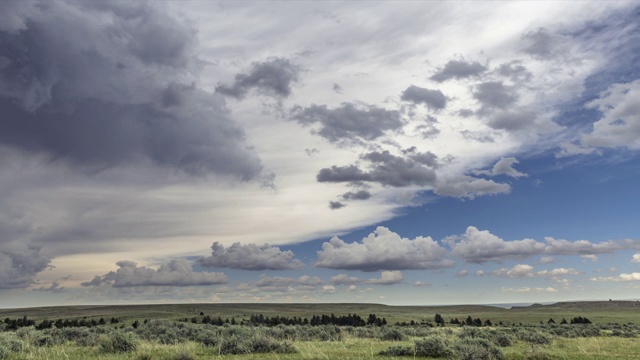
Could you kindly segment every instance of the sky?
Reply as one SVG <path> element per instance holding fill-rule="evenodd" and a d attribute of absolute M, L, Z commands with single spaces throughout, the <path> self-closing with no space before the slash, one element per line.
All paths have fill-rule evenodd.
<path fill-rule="evenodd" d="M 634 1 L 526 2 L 472 2 L 136 1 L 51 1 L 0 1 L 0 308 L 59 305 L 212 302 L 363 302 L 404 305 L 521 303 L 640 298 L 640 5 Z"/>

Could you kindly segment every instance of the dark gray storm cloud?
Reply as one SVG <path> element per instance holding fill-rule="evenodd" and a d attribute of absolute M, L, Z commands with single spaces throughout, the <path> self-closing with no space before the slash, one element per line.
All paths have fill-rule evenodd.
<path fill-rule="evenodd" d="M 503 109 L 514 103 L 518 98 L 514 90 L 506 86 L 501 82 L 493 81 L 485 82 L 478 85 L 473 93 L 474 97 L 485 107 L 492 108 L 498 108 Z"/>
<path fill-rule="evenodd" d="M 161 7 L 141 2 L 52 2 L 3 2 L 3 7 L 13 9 L 13 19 L 0 26 L 0 111 L 4 116 L 0 126 L 0 143 L 26 152 L 48 154 L 51 160 L 63 161 L 93 169 L 102 169 L 126 163 L 144 162 L 199 175 L 212 173 L 232 176 L 248 180 L 258 175 L 261 169 L 260 160 L 246 144 L 244 132 L 231 118 L 222 99 L 197 88 L 194 84 L 197 40 L 194 29 L 187 23 L 164 12 Z"/>
<path fill-rule="evenodd" d="M 494 129 L 501 129 L 509 131 L 515 131 L 523 129 L 535 123 L 537 115 L 534 111 L 527 109 L 515 109 L 512 111 L 506 111 L 497 113 L 492 116 L 488 123 L 489 126 Z"/>
<path fill-rule="evenodd" d="M 0 212 L 0 289 L 25 288 L 35 283 L 36 275 L 48 268 L 51 260 L 31 238 L 31 235 L 34 230 L 34 225 L 21 216 L 14 216 Z"/>
<path fill-rule="evenodd" d="M 264 94 L 277 97 L 284 98 L 288 97 L 291 93 L 291 84 L 297 82 L 299 79 L 300 68 L 287 59 L 281 58 L 274 58 L 263 62 L 254 62 L 250 70 L 247 74 L 239 74 L 235 75 L 234 82 L 230 85 L 221 84 L 216 87 L 216 92 L 225 95 L 239 99 L 243 99 L 249 91 L 254 89 Z"/>
<path fill-rule="evenodd" d="M 382 136 L 385 132 L 400 129 L 405 123 L 401 117 L 399 112 L 394 110 L 387 110 L 373 105 L 360 107 L 352 103 L 343 103 L 340 107 L 331 109 L 324 105 L 314 105 L 304 108 L 297 106 L 292 111 L 292 118 L 302 125 L 307 126 L 318 124 L 321 127 L 313 132 L 332 142 L 336 143 L 345 142 L 351 142 L 360 140 L 374 140 Z"/>
<path fill-rule="evenodd" d="M 133 287 L 158 286 L 202 286 L 224 284 L 228 282 L 227 276 L 222 273 L 195 272 L 190 264 L 185 259 L 178 259 L 162 265 L 157 269 L 142 266 L 138 267 L 136 263 L 132 261 L 121 261 L 116 264 L 119 268 L 104 275 L 96 276 L 91 281 L 82 283 L 82 286 L 88 287 L 95 286 L 111 286 L 116 288 Z"/>
<path fill-rule="evenodd" d="M 462 79 L 477 76 L 486 71 L 487 67 L 478 62 L 467 62 L 463 60 L 451 60 L 435 73 L 431 78 L 433 80 L 439 82 L 443 82 L 450 79 Z"/>
<path fill-rule="evenodd" d="M 335 210 L 340 209 L 346 206 L 347 205 L 343 203 L 338 201 L 330 201 L 329 203 L 329 207 L 331 210 Z"/>
<path fill-rule="evenodd" d="M 25 288 L 35 283 L 35 276 L 49 267 L 50 259 L 42 254 L 40 248 L 36 247 L 24 246 L 20 244 L 6 245 L 0 248 L 0 289 Z"/>
<path fill-rule="evenodd" d="M 436 174 L 433 169 L 418 161 L 413 159 L 394 155 L 387 151 L 379 152 L 375 151 L 361 155 L 361 159 L 370 163 L 367 171 L 363 171 L 355 165 L 343 166 L 334 166 L 320 170 L 317 176 L 317 182 L 335 182 L 333 183 L 358 181 L 369 182 L 376 182 L 384 186 L 399 187 L 404 187 L 412 185 L 416 185 L 423 186 L 433 184 L 436 179 Z M 417 153 L 412 155 L 421 160 L 425 160 L 421 154 Z"/>
<path fill-rule="evenodd" d="M 522 51 L 530 55 L 535 58 L 546 59 L 553 57 L 557 52 L 558 43 L 561 39 L 560 35 L 550 34 L 548 30 L 544 28 L 541 28 L 536 31 L 530 32 L 522 36 L 522 40 L 524 44 Z"/>
<path fill-rule="evenodd" d="M 411 85 L 404 91 L 401 96 L 401 100 L 413 103 L 414 104 L 423 104 L 428 107 L 435 110 L 440 110 L 445 108 L 447 103 L 447 97 L 439 90 L 434 90 Z"/>
<path fill-rule="evenodd" d="M 510 78 L 514 82 L 528 81 L 532 78 L 532 73 L 523 65 L 522 65 L 520 61 L 512 61 L 512 62 L 501 64 L 497 69 L 497 73 L 502 76 Z"/>
<path fill-rule="evenodd" d="M 207 267 L 225 268 L 251 270 L 286 270 L 299 269 L 303 267 L 302 261 L 294 259 L 294 253 L 291 251 L 281 251 L 279 247 L 270 246 L 266 244 L 261 246 L 253 244 L 245 244 L 235 243 L 226 248 L 218 242 L 214 242 L 211 247 L 212 251 L 211 256 L 200 258 L 199 262 L 202 266 Z"/>
<path fill-rule="evenodd" d="M 432 168 L 437 168 L 439 165 L 438 156 L 430 151 L 424 152 L 419 152 L 415 146 L 406 149 L 401 152 L 406 155 L 411 159 L 421 164 L 428 166 Z"/>
<path fill-rule="evenodd" d="M 370 192 L 366 190 L 360 190 L 356 191 L 350 191 L 345 193 L 340 196 L 343 200 L 366 200 L 370 198 L 372 196 Z"/>

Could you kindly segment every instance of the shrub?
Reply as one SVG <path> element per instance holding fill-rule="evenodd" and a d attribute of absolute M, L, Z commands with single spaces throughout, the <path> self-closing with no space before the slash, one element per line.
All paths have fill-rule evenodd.
<path fill-rule="evenodd" d="M 387 349 L 380 352 L 379 355 L 396 356 L 413 356 L 415 352 L 415 349 L 411 347 L 405 346 L 392 346 Z"/>
<path fill-rule="evenodd" d="M 420 340 L 415 341 L 415 351 L 416 355 L 436 358 L 439 357 L 446 357 L 451 356 L 453 352 L 449 345 L 447 341 L 438 336 L 430 336 Z"/>
<path fill-rule="evenodd" d="M 106 337 L 100 342 L 100 347 L 103 352 L 110 353 L 121 353 L 132 352 L 136 350 L 137 346 L 137 341 L 131 333 L 126 333 L 119 331 L 115 331 Z"/>
<path fill-rule="evenodd" d="M 235 337 L 230 337 L 222 340 L 218 346 L 220 355 L 235 354 L 233 355 L 240 354 L 250 354 L 252 349 L 248 346 L 247 342 Z"/>
<path fill-rule="evenodd" d="M 35 346 L 42 347 L 52 346 L 54 344 L 54 340 L 52 336 L 48 334 L 40 334 L 34 339 L 33 343 Z"/>
<path fill-rule="evenodd" d="M 17 353 L 22 351 L 23 347 L 23 341 L 15 337 L 10 335 L 8 336 L 3 336 L 3 334 L 0 334 L 0 347 L 2 347 L 9 353 Z M 0 357 L 1 360 L 3 358 L 1 357 Z"/>
<path fill-rule="evenodd" d="M 382 334 L 380 338 L 385 341 L 402 341 L 407 340 L 408 337 L 399 329 L 394 327 L 389 329 Z"/>
<path fill-rule="evenodd" d="M 492 339 L 494 343 L 498 346 L 503 347 L 508 347 L 513 345 L 513 338 L 509 335 L 503 332 L 499 332 L 494 335 Z"/>
<path fill-rule="evenodd" d="M 473 339 L 469 338 L 458 340 L 454 346 L 457 357 L 462 360 L 504 360 L 504 355 L 500 349 L 485 339 L 479 338 Z"/>
<path fill-rule="evenodd" d="M 519 340 L 525 341 L 531 344 L 538 345 L 545 345 L 551 343 L 551 338 L 546 334 L 542 333 L 538 331 L 526 329 L 520 329 L 516 334 Z"/>
<path fill-rule="evenodd" d="M 11 352 L 4 344 L 0 344 L 0 359 L 8 359 L 11 353 Z"/>

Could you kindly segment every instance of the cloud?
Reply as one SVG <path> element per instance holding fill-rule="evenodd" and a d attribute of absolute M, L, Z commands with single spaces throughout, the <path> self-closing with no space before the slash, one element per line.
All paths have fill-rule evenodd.
<path fill-rule="evenodd" d="M 344 103 L 338 108 L 330 109 L 325 105 L 312 105 L 305 108 L 297 106 L 292 110 L 292 119 L 305 126 L 319 124 L 319 129 L 311 131 L 333 143 L 349 143 L 374 140 L 384 135 L 386 131 L 398 130 L 406 123 L 400 116 L 399 112 L 394 110 L 387 110 L 383 108 L 371 105 L 367 106 L 357 106 L 352 103 Z"/>
<path fill-rule="evenodd" d="M 299 81 L 300 67 L 283 58 L 272 58 L 262 62 L 254 62 L 248 74 L 236 74 L 232 85 L 221 84 L 216 87 L 215 92 L 238 99 L 244 99 L 250 90 L 255 89 L 264 94 L 281 98 L 285 98 L 291 96 L 291 84 Z"/>
<path fill-rule="evenodd" d="M 491 274 L 497 276 L 514 278 L 537 277 L 542 277 L 550 279 L 556 279 L 560 276 L 573 275 L 577 275 L 581 274 L 579 271 L 573 268 L 558 268 L 550 270 L 543 270 L 535 272 L 533 267 L 529 265 L 525 264 L 517 264 L 510 269 L 502 268 L 491 272 Z"/>
<path fill-rule="evenodd" d="M 423 104 L 428 107 L 435 110 L 441 110 L 445 108 L 447 103 L 447 97 L 439 90 L 433 90 L 412 85 L 402 92 L 401 100 L 405 101 L 410 102 L 416 105 Z"/>
<path fill-rule="evenodd" d="M 455 275 L 458 277 L 466 277 L 469 273 L 469 271 L 465 269 L 464 269 L 460 271 Z"/>
<path fill-rule="evenodd" d="M 498 270 L 492 271 L 492 275 L 507 277 L 519 277 L 517 278 L 525 277 L 529 277 L 533 276 L 532 271 L 533 271 L 533 267 L 529 265 L 525 264 L 518 264 L 510 269 L 502 268 Z"/>
<path fill-rule="evenodd" d="M 475 90 L 473 93 L 474 98 L 480 102 L 484 107 L 504 109 L 516 102 L 518 98 L 513 89 L 506 86 L 501 82 L 495 81 L 489 81 L 477 85 Z"/>
<path fill-rule="evenodd" d="M 403 275 L 400 271 L 394 270 L 396 271 L 382 271 L 380 277 L 381 278 L 373 278 L 366 281 L 367 284 L 376 285 L 392 285 L 401 283 L 405 280 Z"/>
<path fill-rule="evenodd" d="M 537 114 L 535 111 L 525 108 L 515 108 L 514 110 L 500 111 L 492 114 L 487 124 L 490 127 L 497 130 L 516 131 L 528 128 L 532 126 L 536 125 Z"/>
<path fill-rule="evenodd" d="M 0 124 L 0 143 L 28 153 L 46 154 L 49 161 L 64 162 L 94 171 L 126 164 L 165 167 L 196 175 L 219 174 L 249 180 L 260 174 L 262 165 L 254 151 L 247 146 L 243 129 L 231 118 L 222 98 L 205 91 L 193 84 L 199 73 L 196 32 L 187 21 L 169 14 L 162 7 L 143 2 L 56 2 L 29 7 L 11 26 L 21 31 L 4 31 L 0 37 L 0 110 L 4 119 Z"/>
<path fill-rule="evenodd" d="M 345 274 L 338 274 L 338 275 L 331 277 L 330 280 L 334 285 L 352 285 L 362 283 L 366 280 L 356 277 L 351 277 Z"/>
<path fill-rule="evenodd" d="M 532 73 L 523 65 L 521 61 L 516 60 L 508 63 L 501 64 L 497 69 L 497 73 L 502 76 L 507 77 L 513 82 L 522 82 L 529 81 L 532 77 Z"/>
<path fill-rule="evenodd" d="M 325 285 L 322 287 L 322 291 L 326 293 L 331 293 L 329 294 L 335 293 L 336 290 L 334 286 L 329 285 Z"/>
<path fill-rule="evenodd" d="M 477 171 L 474 172 L 475 174 L 492 176 L 505 175 L 515 178 L 526 177 L 528 174 L 520 172 L 512 167 L 520 162 L 514 157 L 506 157 L 500 159 L 493 167 L 491 170 Z"/>
<path fill-rule="evenodd" d="M 503 286 L 502 291 L 503 292 L 526 293 L 533 292 L 557 292 L 558 290 L 552 287 L 540 288 L 520 287 L 522 288 L 504 288 Z"/>
<path fill-rule="evenodd" d="M 366 200 L 370 198 L 371 198 L 371 194 L 369 191 L 365 190 L 360 190 L 356 191 L 350 191 L 341 195 L 342 200 Z"/>
<path fill-rule="evenodd" d="M 337 237 L 333 237 L 329 242 L 325 242 L 322 246 L 322 250 L 317 252 L 318 258 L 317 267 L 326 268 L 369 271 L 388 270 L 423 269 L 435 269 L 453 266 L 453 261 L 443 258 L 446 254 L 446 250 L 438 245 L 431 237 L 418 237 L 412 240 L 404 238 L 384 227 L 380 226 L 360 243 L 356 242 L 349 244 Z"/>
<path fill-rule="evenodd" d="M 555 57 L 558 53 L 561 43 L 569 40 L 564 38 L 563 36 L 549 33 L 548 29 L 540 28 L 538 30 L 529 32 L 521 37 L 524 44 L 522 51 L 538 59 L 549 59 Z"/>
<path fill-rule="evenodd" d="M 463 258 L 465 262 L 472 263 L 501 262 L 507 259 L 519 259 L 543 253 L 545 249 L 545 245 L 532 239 L 509 241 L 505 241 L 486 230 L 482 231 L 473 226 L 469 226 L 464 234 L 459 236 L 455 236 L 446 240 L 452 248 L 452 253 Z"/>
<path fill-rule="evenodd" d="M 270 277 L 263 274 L 255 284 L 255 286 L 261 290 L 266 291 L 285 292 L 293 290 L 293 286 L 298 286 L 306 290 L 311 290 L 322 284 L 322 280 L 317 277 L 312 277 L 304 275 L 297 278 L 283 277 L 275 276 L 277 277 Z"/>
<path fill-rule="evenodd" d="M 464 235 L 447 237 L 444 241 L 451 247 L 452 254 L 459 256 L 469 263 L 503 262 L 507 259 L 521 259 L 537 255 L 548 255 L 552 256 L 561 255 L 573 256 L 578 255 L 592 259 L 596 254 L 612 253 L 616 251 L 632 249 L 640 249 L 640 240 L 625 239 L 616 241 L 612 240 L 595 244 L 585 240 L 571 241 L 546 237 L 544 243 L 531 239 L 506 241 L 500 238 L 486 230 L 482 231 L 473 226 L 469 226 Z"/>
<path fill-rule="evenodd" d="M 431 168 L 418 161 L 427 161 L 424 154 L 413 154 L 408 158 L 397 156 L 392 154 L 387 150 L 380 152 L 376 151 L 364 154 L 361 159 L 370 162 L 369 171 L 365 172 L 355 165 L 343 166 L 334 166 L 320 170 L 317 176 L 317 182 L 354 182 L 358 181 L 369 182 L 376 182 L 384 186 L 403 187 L 414 185 L 424 186 L 435 183 L 436 175 L 435 171 Z"/>
<path fill-rule="evenodd" d="M 340 209 L 346 206 L 347 205 L 343 203 L 338 201 L 330 201 L 329 203 L 329 207 L 331 210 L 335 210 Z"/>
<path fill-rule="evenodd" d="M 341 274 L 331 277 L 330 282 L 335 285 L 348 285 L 352 286 L 358 284 L 381 285 L 391 285 L 398 284 L 404 281 L 404 276 L 400 271 L 394 270 L 396 271 L 382 271 L 379 278 L 364 279 L 356 277 L 351 277 L 345 274 Z"/>
<path fill-rule="evenodd" d="M 138 267 L 136 262 L 130 261 L 122 261 L 115 263 L 119 268 L 114 272 L 112 271 L 104 275 L 96 276 L 91 281 L 82 283 L 84 287 L 108 285 L 117 288 L 155 286 L 201 286 L 225 284 L 229 281 L 227 277 L 224 273 L 194 272 L 192 267 L 185 259 L 174 259 L 155 270 L 144 266 Z"/>
<path fill-rule="evenodd" d="M 547 245 L 544 252 L 551 255 L 586 255 L 609 254 L 619 250 L 636 249 L 640 249 L 640 240 L 624 239 L 626 240 L 611 240 L 599 243 L 592 243 L 586 240 L 569 241 L 562 239 L 557 239 L 550 237 L 545 237 L 545 242 Z"/>
<path fill-rule="evenodd" d="M 477 62 L 467 62 L 463 60 L 451 60 L 430 78 L 438 82 L 443 82 L 450 79 L 461 79 L 478 76 L 487 70 L 487 67 Z"/>
<path fill-rule="evenodd" d="M 60 293 L 65 291 L 65 287 L 61 286 L 59 282 L 58 282 L 53 281 L 48 287 L 42 286 L 37 288 L 31 289 L 34 291 L 42 291 L 47 292 Z"/>
<path fill-rule="evenodd" d="M 428 282 L 420 281 L 416 281 L 415 283 L 414 281 L 414 286 L 417 287 L 422 287 L 431 286 L 432 284 Z"/>
<path fill-rule="evenodd" d="M 577 270 L 573 268 L 554 268 L 556 269 L 548 270 L 544 270 L 536 272 L 536 276 L 542 277 L 553 278 L 558 277 L 556 276 L 575 275 L 579 275 L 582 273 Z"/>
<path fill-rule="evenodd" d="M 542 264 L 551 264 L 555 262 L 555 258 L 551 256 L 543 256 L 542 258 L 541 256 L 539 263 Z"/>
<path fill-rule="evenodd" d="M 498 183 L 492 180 L 483 179 L 464 175 L 451 179 L 440 179 L 436 185 L 434 190 L 437 194 L 461 198 L 467 198 L 472 199 L 478 196 L 501 194 L 508 194 L 511 190 L 511 185 L 503 183 Z"/>
<path fill-rule="evenodd" d="M 27 246 L 24 244 L 16 243 L 4 244 L 0 243 L 0 273 L 0 289 L 16 289 L 25 288 L 35 283 L 35 276 L 49 267 L 51 259 L 43 254 L 42 255 L 40 247 Z"/>
<path fill-rule="evenodd" d="M 479 131 L 461 130 L 460 133 L 465 139 L 470 140 L 476 141 L 482 143 L 491 143 L 495 142 L 495 139 L 493 134 L 486 132 Z"/>
<path fill-rule="evenodd" d="M 596 109 L 601 113 L 601 117 L 593 124 L 593 130 L 589 133 L 582 136 L 581 142 L 584 146 L 599 148 L 607 148 L 626 147 L 630 149 L 640 149 L 640 105 L 637 100 L 640 96 L 640 79 L 629 83 L 615 84 L 610 86 L 607 90 L 600 93 L 598 98 L 590 102 L 585 106 L 589 109 Z"/>
<path fill-rule="evenodd" d="M 640 272 L 636 272 L 632 273 L 622 273 L 617 276 L 605 277 L 593 277 L 589 280 L 594 281 L 604 281 L 611 282 L 609 281 L 618 282 L 623 282 L 640 281 Z"/>
<path fill-rule="evenodd" d="M 293 258 L 295 254 L 291 251 L 281 251 L 279 247 L 271 246 L 265 244 L 260 246 L 253 244 L 246 244 L 234 243 L 226 249 L 220 242 L 214 242 L 211 247 L 212 251 L 212 255 L 198 260 L 202 266 L 207 267 L 225 268 L 251 270 L 286 270 L 299 269 L 303 267 L 302 261 Z"/>
<path fill-rule="evenodd" d="M 632 260 L 630 260 L 634 263 L 640 263 L 640 253 L 637 253 L 632 256 Z"/>

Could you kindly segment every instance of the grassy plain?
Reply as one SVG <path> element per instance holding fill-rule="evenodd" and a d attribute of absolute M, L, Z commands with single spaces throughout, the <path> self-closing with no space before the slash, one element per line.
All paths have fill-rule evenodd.
<path fill-rule="evenodd" d="M 559 322 L 563 318 L 570 319 L 577 316 L 586 317 L 596 323 L 617 323 L 621 324 L 629 322 L 640 324 L 640 301 L 594 301 L 592 302 L 561 302 L 556 304 L 506 308 L 483 305 L 419 306 L 392 306 L 377 304 L 340 303 L 332 304 L 171 304 L 145 305 L 74 306 L 47 307 L 14 309 L 0 309 L 0 318 L 27 316 L 35 320 L 66 318 L 85 318 L 92 319 L 116 317 L 126 321 L 153 319 L 178 320 L 195 316 L 202 312 L 213 317 L 247 319 L 253 314 L 262 314 L 269 317 L 276 316 L 310 318 L 314 315 L 331 314 L 338 316 L 350 314 L 357 314 L 364 317 L 372 313 L 385 318 L 390 323 L 426 320 L 433 321 L 434 314 L 441 314 L 447 322 L 452 318 L 464 319 L 468 316 L 483 319 L 489 319 L 493 322 L 532 324 L 545 323 L 551 318 Z"/>
<path fill-rule="evenodd" d="M 412 356 L 386 356 L 379 353 L 392 347 L 412 347 L 426 335 L 440 337 L 453 346 L 464 335 L 465 329 L 448 323 L 453 317 L 463 320 L 467 317 L 489 319 L 494 323 L 515 324 L 515 327 L 495 327 L 500 331 L 513 334 L 513 344 L 499 348 L 505 359 L 568 359 L 584 360 L 607 359 L 638 359 L 640 355 L 640 342 L 637 337 L 612 336 L 612 329 L 603 329 L 598 336 L 572 337 L 552 335 L 549 343 L 536 343 L 517 336 L 518 331 L 545 332 L 539 322 L 546 323 L 550 317 L 559 322 L 563 317 L 568 320 L 578 316 L 587 317 L 597 326 L 612 323 L 623 324 L 632 323 L 640 325 L 640 303 L 633 301 L 605 301 L 601 302 L 570 302 L 547 305 L 536 305 L 506 309 L 492 306 L 467 305 L 451 306 L 391 306 L 372 304 L 190 304 L 123 306 L 95 306 L 51 307 L 0 310 L 0 319 L 28 317 L 35 320 L 119 318 L 122 322 L 112 328 L 124 326 L 126 331 L 131 331 L 131 323 L 136 320 L 153 319 L 175 321 L 195 317 L 201 318 L 200 312 L 213 317 L 247 319 L 253 314 L 261 314 L 271 317 L 275 316 L 309 318 L 314 315 L 329 314 L 341 315 L 358 314 L 364 318 L 373 313 L 380 317 L 385 317 L 389 323 L 427 320 L 433 321 L 435 313 L 441 314 L 447 323 L 446 328 L 425 328 L 414 336 L 409 336 L 399 341 L 385 341 L 381 337 L 367 338 L 343 330 L 340 341 L 304 341 L 293 339 L 289 341 L 298 352 L 289 354 L 277 353 L 226 355 L 220 353 L 221 346 L 207 346 L 201 342 L 187 340 L 174 344 L 165 344 L 140 338 L 136 339 L 138 347 L 133 351 L 122 353 L 107 353 L 98 345 L 109 333 L 101 333 L 95 345 L 81 346 L 71 341 L 43 346 L 36 341 L 41 334 L 35 330 L 14 335 L 21 338 L 22 350 L 10 353 L 3 358 L 0 351 L 0 359 L 16 360 L 37 359 L 57 360 L 80 359 L 120 360 L 129 359 L 136 360 L 263 359 L 306 359 L 310 360 L 333 359 L 394 359 L 427 358 Z M 640 328 L 634 326 L 635 336 L 640 335 Z M 459 359 L 454 354 L 446 359 Z M 481 331 L 493 331 L 484 326 Z"/>

